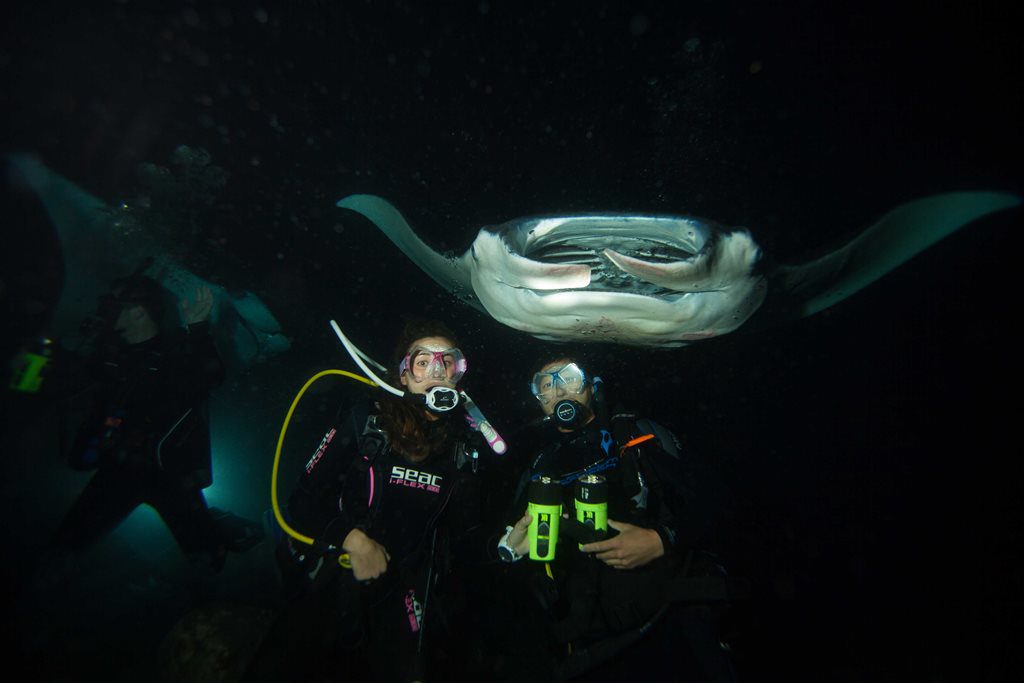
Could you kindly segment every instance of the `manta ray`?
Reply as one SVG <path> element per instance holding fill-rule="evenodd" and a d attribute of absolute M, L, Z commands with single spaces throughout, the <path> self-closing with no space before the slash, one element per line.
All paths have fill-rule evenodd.
<path fill-rule="evenodd" d="M 582 214 L 518 218 L 481 229 L 468 250 L 457 259 L 437 253 L 419 238 L 396 207 L 375 195 L 350 195 L 338 201 L 337 206 L 359 213 L 379 228 L 410 259 L 444 288 L 499 322 L 542 339 L 557 341 L 594 341 L 646 347 L 678 347 L 734 332 L 763 307 L 777 320 L 806 317 L 842 301 L 958 229 L 982 217 L 1021 204 L 1021 197 L 1003 192 L 954 192 L 922 198 L 895 207 L 843 246 L 813 260 L 797 265 L 772 264 L 747 229 L 727 229 L 709 220 L 681 215 Z"/>
<path fill-rule="evenodd" d="M 231 366 L 246 366 L 287 350 L 290 344 L 274 315 L 258 296 L 250 292 L 233 293 L 198 276 L 173 259 L 143 232 L 129 234 L 118 230 L 113 211 L 106 203 L 50 169 L 32 155 L 16 154 L 7 159 L 22 184 L 37 195 L 56 229 L 64 265 L 64 283 L 49 324 L 48 334 L 61 340 L 75 335 L 82 320 L 94 312 L 100 296 L 107 291 L 113 280 L 130 272 L 147 256 L 151 261 L 145 273 L 156 280 L 180 300 L 192 298 L 199 287 L 208 287 L 214 296 L 215 305 L 210 317 L 211 331 L 222 355 Z"/>

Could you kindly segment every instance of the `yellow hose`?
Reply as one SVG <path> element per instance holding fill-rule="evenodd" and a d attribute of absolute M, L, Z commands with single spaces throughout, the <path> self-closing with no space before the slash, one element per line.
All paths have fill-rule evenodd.
<path fill-rule="evenodd" d="M 277 522 L 284 532 L 293 538 L 308 545 L 312 545 L 316 543 L 315 539 L 300 533 L 291 527 L 284 519 L 278 503 L 277 484 L 281 452 L 289 423 L 298 404 L 304 394 L 312 384 L 321 378 L 328 375 L 341 375 L 366 384 L 372 387 L 379 386 L 365 377 L 346 371 L 335 369 L 329 369 L 317 373 L 308 380 L 296 395 L 288 411 L 281 429 L 276 449 L 273 465 L 271 487 L 272 508 Z M 346 553 L 338 556 L 338 563 L 345 568 L 352 568 Z M 326 544 L 329 551 L 337 550 L 336 546 Z"/>

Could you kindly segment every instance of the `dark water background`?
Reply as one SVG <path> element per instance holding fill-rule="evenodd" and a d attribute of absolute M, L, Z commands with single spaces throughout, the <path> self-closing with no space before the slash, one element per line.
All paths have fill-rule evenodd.
<path fill-rule="evenodd" d="M 688 213 L 750 228 L 769 254 L 793 262 L 834 246 L 898 203 L 931 193 L 968 189 L 1021 190 L 1021 41 L 1010 3 L 656 3 L 462 4 L 294 2 L 241 9 L 210 3 L 8 4 L 0 49 L 1 152 L 26 152 L 110 203 L 138 196 L 140 162 L 167 165 L 177 145 L 204 148 L 231 176 L 194 231 L 168 239 L 201 277 L 262 296 L 294 341 L 293 351 L 231 377 L 216 398 L 212 503 L 253 518 L 265 511 L 274 441 L 287 404 L 304 379 L 325 366 L 349 368 L 325 322 L 333 316 L 362 348 L 385 357 L 404 314 L 426 313 L 452 322 L 471 361 L 470 391 L 500 427 L 532 417 L 523 381 L 529 365 L 549 347 L 452 300 L 368 224 L 333 207 L 346 194 L 369 191 L 394 201 L 431 246 L 461 254 L 481 226 L 528 214 L 585 210 Z M 1018 210 L 975 223 L 839 306 L 784 328 L 730 336 L 677 351 L 594 348 L 613 391 L 679 432 L 688 448 L 715 463 L 738 500 L 721 540 L 731 568 L 756 588 L 733 637 L 743 681 L 1014 680 L 1021 676 L 1022 575 L 1012 560 L 1021 544 L 1021 461 L 1017 455 L 1019 362 Z M 141 511 L 92 554 L 66 601 L 59 636 L 30 665 L 42 680 L 145 681 L 155 675 L 159 641 L 191 606 L 180 586 L 185 563 L 164 529 Z M 56 459 L 50 405 L 7 395 L 3 493 L 9 597 L 21 593 L 22 570 L 85 482 Z M 5 350 L 41 331 L 60 286 L 60 260 L 47 219 L 35 202 L 7 186 L 3 221 Z M 267 543 L 244 556 L 232 556 L 212 597 L 229 604 L 273 605 L 273 575 Z M 337 395 L 324 390 L 302 407 L 287 460 L 295 468 L 333 411 Z"/>

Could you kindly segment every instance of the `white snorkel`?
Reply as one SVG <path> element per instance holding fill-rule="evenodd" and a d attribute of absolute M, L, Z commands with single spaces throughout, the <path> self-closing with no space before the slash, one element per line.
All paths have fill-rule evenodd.
<path fill-rule="evenodd" d="M 442 386 L 436 386 L 428 390 L 424 396 L 426 407 L 435 412 L 447 412 L 455 408 L 461 400 L 466 411 L 471 419 L 470 426 L 480 432 L 495 453 L 501 455 L 507 451 L 507 445 L 466 392 Z M 357 348 L 341 330 L 333 318 L 329 323 L 347 352 L 364 373 L 383 389 L 399 397 L 405 397 L 408 393 L 391 386 L 383 380 L 366 365 L 367 361 L 382 372 L 386 371 L 385 367 L 376 362 Z"/>
<path fill-rule="evenodd" d="M 400 398 L 406 393 L 391 386 L 366 366 L 364 359 L 376 367 L 382 372 L 386 372 L 386 368 L 372 359 L 361 351 L 351 343 L 341 330 L 336 321 L 332 319 L 330 325 L 353 360 L 363 371 L 367 375 L 382 388 Z"/>

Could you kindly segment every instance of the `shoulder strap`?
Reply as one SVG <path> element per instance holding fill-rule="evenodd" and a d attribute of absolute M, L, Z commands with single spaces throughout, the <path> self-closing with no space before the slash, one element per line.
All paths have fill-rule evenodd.
<path fill-rule="evenodd" d="M 382 454 L 388 449 L 388 438 L 386 432 L 378 426 L 377 421 L 378 416 L 371 413 L 367 404 L 360 402 L 350 413 L 350 425 L 352 429 L 353 437 L 358 445 L 358 452 L 361 457 L 360 462 L 370 465 Z"/>
<path fill-rule="evenodd" d="M 636 413 L 623 411 L 618 411 L 610 418 L 611 430 L 615 446 L 621 455 L 633 439 L 637 434 L 638 430 Z"/>
<path fill-rule="evenodd" d="M 652 420 L 645 418 L 636 420 L 637 428 L 641 434 L 652 434 L 657 441 L 662 450 L 671 456 L 677 459 L 681 458 L 681 447 L 678 439 L 673 432 L 662 425 Z"/>

